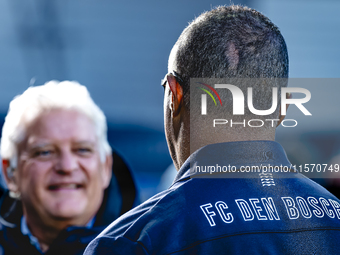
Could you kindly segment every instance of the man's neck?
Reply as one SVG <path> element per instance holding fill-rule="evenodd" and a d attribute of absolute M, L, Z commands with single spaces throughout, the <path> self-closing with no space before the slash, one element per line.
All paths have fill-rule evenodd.
<path fill-rule="evenodd" d="M 194 153 L 196 151 L 201 148 L 211 144 L 223 143 L 230 142 L 254 141 L 274 141 L 275 139 L 275 133 L 271 136 L 266 135 L 264 136 L 251 136 L 247 137 L 235 136 L 222 136 L 214 137 L 214 134 L 210 134 L 212 135 L 208 138 L 210 139 L 202 140 L 204 139 L 196 140 L 191 140 L 190 143 L 190 154 Z"/>
<path fill-rule="evenodd" d="M 54 222 L 49 221 L 49 224 L 44 223 L 43 221 L 32 218 L 28 218 L 24 208 L 24 214 L 21 223 L 21 230 L 24 235 L 29 235 L 32 242 L 32 237 L 37 240 L 39 244 L 37 248 L 39 248 L 43 253 L 47 251 L 50 246 L 64 228 L 65 229 L 70 226 L 83 226 L 89 228 L 93 226 L 96 217 L 92 217 L 89 221 L 85 222 L 81 222 L 59 221 L 52 221 Z"/>
<path fill-rule="evenodd" d="M 23 216 L 21 222 L 21 231 L 24 235 L 28 235 L 30 239 L 32 244 L 39 250 L 44 253 L 48 250 L 54 239 L 57 237 L 61 230 L 52 228 L 46 229 L 46 227 L 43 228 L 39 227 L 35 224 L 28 224 L 25 216 Z"/>

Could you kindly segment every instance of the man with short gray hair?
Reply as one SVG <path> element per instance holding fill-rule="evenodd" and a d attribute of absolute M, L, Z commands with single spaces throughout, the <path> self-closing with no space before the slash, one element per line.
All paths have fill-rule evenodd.
<path fill-rule="evenodd" d="M 76 82 L 66 81 L 61 82 L 51 81 L 43 85 L 29 88 L 21 95 L 14 98 L 10 105 L 2 131 L 1 144 L 1 155 L 3 166 L 3 174 L 6 180 L 8 192 L 2 199 L 0 213 L 0 253 L 6 255 L 33 254 L 82 254 L 87 244 L 98 234 L 103 230 L 106 225 L 120 215 L 123 201 L 123 193 L 117 178 L 112 169 L 112 151 L 107 139 L 107 124 L 104 114 L 92 99 L 86 87 Z M 123 168 L 115 173 L 129 170 Z M 115 159 L 120 160 L 115 153 Z M 130 180 L 124 180 L 126 184 Z"/>
<path fill-rule="evenodd" d="M 267 18 L 255 10 L 239 6 L 217 7 L 199 16 L 183 31 L 172 50 L 169 58 L 168 73 L 162 83 L 165 90 L 164 100 L 165 132 L 171 156 L 178 172 L 173 184 L 169 189 L 158 194 L 116 220 L 94 240 L 90 244 L 85 251 L 85 255 L 96 254 L 340 254 L 338 247 L 340 236 L 340 201 L 319 185 L 297 172 L 288 160 L 282 147 L 274 141 L 276 127 L 285 119 L 278 106 L 279 101 L 277 94 L 286 87 L 288 75 L 288 56 L 285 42 L 278 28 Z M 249 109 L 237 104 L 246 92 L 254 100 L 248 104 Z M 283 93 L 285 101 L 290 96 Z"/>

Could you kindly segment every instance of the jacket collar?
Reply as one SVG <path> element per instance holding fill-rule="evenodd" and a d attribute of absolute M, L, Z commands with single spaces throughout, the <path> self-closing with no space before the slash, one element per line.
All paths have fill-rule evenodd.
<path fill-rule="evenodd" d="M 266 165 L 277 166 L 285 166 L 291 168 L 293 168 L 287 157 L 283 148 L 279 143 L 272 141 L 243 141 L 239 142 L 232 142 L 212 144 L 201 148 L 195 152 L 187 159 L 178 172 L 173 183 L 180 181 L 186 180 L 194 175 L 198 175 L 200 173 L 195 172 L 195 166 L 216 166 L 217 162 L 221 166 L 235 166 L 236 169 L 240 169 L 241 166 L 262 166 Z"/>

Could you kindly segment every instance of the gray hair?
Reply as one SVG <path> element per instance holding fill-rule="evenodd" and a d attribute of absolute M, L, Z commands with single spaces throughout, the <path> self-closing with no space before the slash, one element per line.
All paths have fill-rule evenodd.
<path fill-rule="evenodd" d="M 107 139 L 107 127 L 106 118 L 103 112 L 93 101 L 86 87 L 74 81 L 65 81 L 61 82 L 55 81 L 51 81 L 39 86 L 30 87 L 22 94 L 17 96 L 11 101 L 2 131 L 1 146 L 0 150 L 1 158 L 10 160 L 10 165 L 13 170 L 17 167 L 18 155 L 18 145 L 25 139 L 27 129 L 31 123 L 45 111 L 53 109 L 66 109 L 75 110 L 88 116 L 94 122 L 98 143 L 101 162 L 104 162 L 106 155 L 111 155 L 111 148 Z"/>

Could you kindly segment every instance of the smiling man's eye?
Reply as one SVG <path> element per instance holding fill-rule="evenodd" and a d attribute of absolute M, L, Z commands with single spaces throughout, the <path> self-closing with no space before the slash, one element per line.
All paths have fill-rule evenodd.
<path fill-rule="evenodd" d="M 78 147 L 80 148 L 76 148 L 75 150 L 78 154 L 83 155 L 87 155 L 91 154 L 93 150 L 91 148 L 83 147 Z"/>
<path fill-rule="evenodd" d="M 78 151 L 81 152 L 90 152 L 90 149 L 88 148 L 78 148 Z"/>
<path fill-rule="evenodd" d="M 34 152 L 33 156 L 36 157 L 47 157 L 52 155 L 53 153 L 53 151 L 51 150 L 38 150 Z"/>

